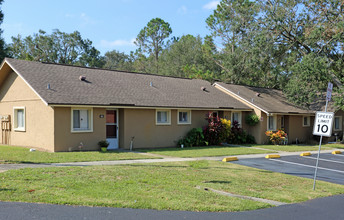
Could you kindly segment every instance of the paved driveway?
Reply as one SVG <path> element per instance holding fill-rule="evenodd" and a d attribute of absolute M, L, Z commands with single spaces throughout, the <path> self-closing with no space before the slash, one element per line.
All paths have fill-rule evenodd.
<path fill-rule="evenodd" d="M 39 204 L 11 202 L 0 202 L 0 219 L 13 220 L 28 219 L 47 220 L 57 220 L 72 219 L 77 220 L 81 219 L 85 220 L 102 219 L 119 219 L 146 220 L 157 219 L 172 220 L 177 219 L 200 220 L 228 219 L 245 220 L 251 219 L 258 220 L 288 220 L 292 219 L 305 220 L 344 219 L 344 213 L 342 209 L 344 202 L 344 195 L 337 195 L 337 196 L 315 199 L 303 203 L 291 204 L 265 209 L 242 212 L 199 212 L 177 211 L 165 211 L 132 209 L 118 208 L 96 207 L 68 206 L 59 205 Z"/>
<path fill-rule="evenodd" d="M 315 169 L 317 154 L 314 154 L 310 156 L 306 156 L 302 157 L 298 155 L 286 156 L 281 156 L 281 158 L 275 159 L 256 158 L 248 159 L 240 159 L 237 161 L 231 162 L 238 164 L 257 168 L 287 174 L 313 179 Z M 319 163 L 317 176 L 317 180 L 321 180 L 325 181 L 344 185 L 344 155 L 339 154 L 333 155 L 330 153 L 321 153 Z"/>

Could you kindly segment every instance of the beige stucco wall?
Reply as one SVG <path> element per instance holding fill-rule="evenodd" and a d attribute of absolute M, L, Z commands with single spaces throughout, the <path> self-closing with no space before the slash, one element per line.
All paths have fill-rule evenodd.
<path fill-rule="evenodd" d="M 45 105 L 43 102 L 25 82 L 15 73 L 11 71 L 0 86 L 0 115 L 10 115 L 12 127 L 10 134 L 9 144 L 12 145 L 30 147 L 39 148 L 43 148 L 49 151 L 53 151 L 53 139 L 54 133 L 53 129 L 54 125 L 53 114 L 53 109 L 50 107 Z M 25 131 L 13 131 L 13 116 L 14 112 L 13 107 L 25 107 Z M 0 137 L 1 141 L 2 143 L 2 137 Z"/>
<path fill-rule="evenodd" d="M 312 132 L 314 121 L 314 117 L 311 117 L 310 124 L 310 126 L 306 127 L 303 126 L 303 116 L 301 115 L 290 115 L 284 118 L 288 120 L 288 128 L 287 126 L 286 131 L 288 134 L 288 140 L 289 144 L 296 143 L 296 138 L 298 143 L 304 143 L 309 142 L 312 138 Z"/>
<path fill-rule="evenodd" d="M 71 107 L 54 107 L 55 135 L 55 151 L 62 151 L 77 150 L 81 142 L 83 146 L 83 150 L 99 150 L 98 142 L 102 140 L 106 140 L 106 121 L 105 117 L 101 118 L 98 116 L 102 115 L 106 116 L 106 108 L 93 108 L 93 132 L 71 132 Z"/>
<path fill-rule="evenodd" d="M 298 140 L 298 143 L 304 143 L 309 142 L 312 138 L 312 132 L 314 121 L 314 117 L 312 116 L 310 117 L 311 121 L 310 122 L 310 126 L 306 127 L 303 127 L 303 116 L 301 115 L 277 115 L 277 129 L 281 129 L 281 120 L 282 116 L 284 116 L 285 126 L 283 130 L 287 132 L 288 136 L 288 140 L 289 144 L 294 143 Z M 243 128 L 250 134 L 254 136 L 257 143 L 260 144 L 265 144 L 269 141 L 265 133 L 267 130 L 267 114 L 257 109 L 254 109 L 255 114 L 256 114 L 262 119 L 258 124 L 254 126 L 250 126 L 243 124 Z M 245 115 L 250 114 L 248 111 Z"/>
<path fill-rule="evenodd" d="M 243 124 L 242 126 L 245 131 L 247 131 L 247 133 L 255 137 L 256 144 L 257 143 L 265 143 L 266 141 L 265 133 L 266 129 L 266 114 L 254 107 L 252 112 L 243 112 L 242 123 Z M 245 123 L 246 116 L 250 114 L 256 114 L 258 117 L 263 119 L 264 120 L 260 120 L 257 125 L 253 126 L 250 126 Z"/>
<path fill-rule="evenodd" d="M 177 141 L 181 138 L 186 135 L 187 132 L 196 127 L 202 127 L 207 124 L 205 116 L 209 111 L 196 110 L 192 110 L 191 117 L 192 122 L 191 125 L 177 125 L 177 110 L 171 110 L 171 125 L 156 125 L 155 119 L 156 113 L 156 109 L 124 109 L 122 112 L 123 121 L 121 122 L 123 126 L 122 128 L 120 137 L 124 137 L 120 142 L 122 148 L 128 149 L 130 146 L 131 137 L 135 136 L 133 147 L 136 148 L 147 148 L 168 147 L 172 147 L 177 145 Z"/>
<path fill-rule="evenodd" d="M 341 120 L 342 125 L 341 130 L 334 130 L 334 121 L 333 124 L 332 134 L 333 134 L 331 138 L 327 138 L 327 141 L 336 141 L 336 136 L 335 138 L 334 134 L 337 134 L 337 139 L 341 140 L 342 142 L 344 139 L 344 132 L 343 134 L 344 128 L 344 111 L 340 110 L 336 112 L 335 111 L 335 116 L 341 116 L 342 122 Z"/>

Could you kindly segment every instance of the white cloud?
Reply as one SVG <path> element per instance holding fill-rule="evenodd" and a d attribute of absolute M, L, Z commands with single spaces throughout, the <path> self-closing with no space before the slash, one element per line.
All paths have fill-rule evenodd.
<path fill-rule="evenodd" d="M 187 7 L 183 5 L 183 7 L 182 5 L 179 9 L 178 7 L 178 13 L 181 14 L 187 14 L 188 9 L 187 8 Z"/>
<path fill-rule="evenodd" d="M 102 39 L 100 43 L 101 47 L 106 48 L 112 48 L 120 46 L 135 46 L 134 42 L 135 40 L 135 38 L 133 38 L 129 40 L 122 40 L 122 39 L 111 41 L 103 40 Z"/>
<path fill-rule="evenodd" d="M 214 10 L 218 7 L 216 6 L 221 2 L 217 0 L 214 0 L 210 2 L 203 6 L 204 9 L 210 10 Z"/>

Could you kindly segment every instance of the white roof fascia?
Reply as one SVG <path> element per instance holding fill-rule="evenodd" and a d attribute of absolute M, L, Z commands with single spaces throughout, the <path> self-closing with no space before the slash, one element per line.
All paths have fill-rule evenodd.
<path fill-rule="evenodd" d="M 18 71 L 5 59 L 2 65 L 1 66 L 2 69 L 4 63 L 6 62 L 17 75 L 31 88 L 38 97 L 42 100 L 44 104 L 48 106 L 48 104 L 39 94 L 25 79 L 19 72 L 20 71 Z"/>
<path fill-rule="evenodd" d="M 252 106 L 267 114 L 267 115 L 271 115 L 270 114 L 269 112 L 254 104 L 245 99 L 231 91 L 220 85 L 216 83 L 214 83 L 215 88 L 218 87 L 221 89 L 219 90 L 223 90 L 228 93 L 235 97 Z"/>

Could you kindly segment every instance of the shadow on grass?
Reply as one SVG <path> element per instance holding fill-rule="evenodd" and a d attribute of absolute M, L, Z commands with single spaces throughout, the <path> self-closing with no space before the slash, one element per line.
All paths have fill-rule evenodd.
<path fill-rule="evenodd" d="M 214 183 L 217 184 L 215 183 L 224 184 L 228 184 L 232 182 L 230 181 L 205 181 L 202 183 Z"/>
<path fill-rule="evenodd" d="M 0 188 L 0 192 L 13 191 L 18 191 L 15 189 L 10 189 L 4 188 Z"/>
<path fill-rule="evenodd" d="M 6 165 L 15 164 L 34 164 L 34 165 L 38 164 L 36 165 L 41 164 L 48 164 L 49 166 L 50 162 L 46 163 L 36 162 L 27 161 L 23 161 L 13 160 L 14 161 L 10 160 L 6 160 L 3 164 L 8 164 Z"/>

